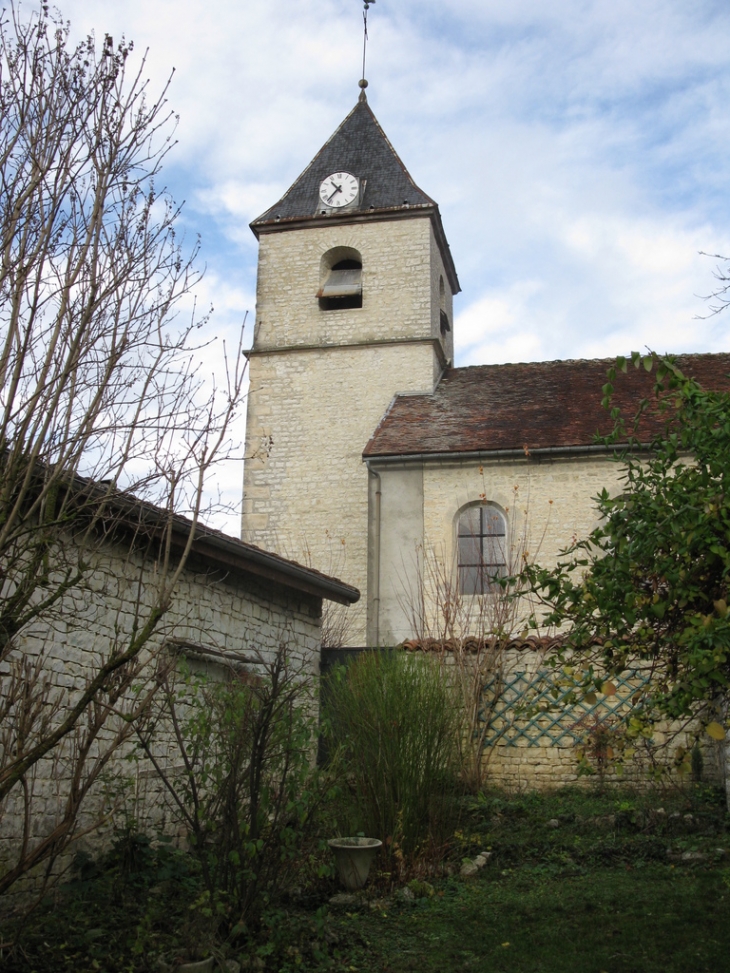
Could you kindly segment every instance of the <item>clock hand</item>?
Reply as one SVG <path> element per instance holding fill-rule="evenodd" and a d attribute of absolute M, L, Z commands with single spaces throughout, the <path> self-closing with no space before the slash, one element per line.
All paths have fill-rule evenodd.
<path fill-rule="evenodd" d="M 342 191 L 342 187 L 337 185 L 334 191 L 326 201 L 329 204 L 337 193 Z"/>

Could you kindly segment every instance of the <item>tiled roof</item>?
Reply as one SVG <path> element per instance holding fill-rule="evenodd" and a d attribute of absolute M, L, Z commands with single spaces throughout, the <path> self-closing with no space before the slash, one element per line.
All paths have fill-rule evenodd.
<path fill-rule="evenodd" d="M 558 651 L 566 645 L 563 636 L 510 636 L 506 638 L 469 636 L 462 639 L 442 639 L 430 638 L 405 640 L 399 647 L 406 651 L 441 654 L 454 653 L 476 654 L 496 649 L 532 652 L 538 651 L 544 655 Z"/>
<path fill-rule="evenodd" d="M 254 232 L 267 224 L 313 218 L 320 212 L 319 187 L 323 179 L 333 172 L 344 170 L 367 182 L 358 212 L 390 210 L 408 210 L 420 207 L 436 208 L 436 203 L 415 184 L 375 117 L 366 100 L 361 100 L 354 108 L 304 171 L 280 200 L 250 225 Z"/>
<path fill-rule="evenodd" d="M 578 360 L 477 366 L 447 370 L 433 395 L 397 395 L 363 452 L 365 458 L 421 454 L 579 447 L 593 444 L 596 433 L 607 434 L 613 429 L 610 417 L 600 404 L 607 370 L 616 361 L 612 360 Z M 730 354 L 679 355 L 677 362 L 684 373 L 697 379 L 707 389 L 730 389 Z M 628 419 L 634 415 L 642 398 L 652 398 L 654 375 L 629 365 L 627 374 L 617 373 L 614 403 Z M 641 439 L 648 442 L 664 421 L 655 413 L 645 418 L 640 429 Z"/>

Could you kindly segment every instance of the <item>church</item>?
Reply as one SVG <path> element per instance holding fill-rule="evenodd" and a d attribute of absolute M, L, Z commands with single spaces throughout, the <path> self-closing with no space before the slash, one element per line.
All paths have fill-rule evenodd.
<path fill-rule="evenodd" d="M 593 499 L 601 489 L 618 490 L 620 470 L 611 451 L 594 440 L 613 426 L 600 400 L 610 361 L 566 361 L 455 367 L 453 299 L 461 290 L 437 203 L 415 183 L 374 116 L 363 83 L 355 107 L 282 198 L 250 225 L 259 242 L 256 315 L 250 369 L 242 526 L 242 539 L 343 579 L 363 592 L 360 601 L 348 609 L 345 646 L 392 646 L 417 636 L 418 616 L 437 614 L 434 575 L 462 600 L 489 593 L 492 579 L 527 557 L 549 566 L 574 539 L 586 535 L 597 523 Z M 709 387 L 726 387 L 730 355 L 684 355 L 679 366 Z M 615 403 L 630 415 L 651 389 L 651 378 L 633 370 L 617 382 Z"/>

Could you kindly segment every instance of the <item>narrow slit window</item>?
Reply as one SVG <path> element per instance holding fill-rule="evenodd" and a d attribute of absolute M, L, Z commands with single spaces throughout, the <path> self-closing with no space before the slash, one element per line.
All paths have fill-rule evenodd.
<path fill-rule="evenodd" d="M 459 589 L 463 594 L 474 595 L 482 595 L 494 590 L 496 579 L 506 576 L 507 571 L 506 556 L 506 518 L 497 508 L 487 505 L 468 507 L 460 516 L 458 530 L 458 561 Z"/>
<path fill-rule="evenodd" d="M 446 309 L 446 292 L 443 277 L 440 277 L 439 282 L 439 294 L 440 314 L 439 318 L 440 322 L 440 332 L 443 338 L 451 329 L 449 318 Z"/>

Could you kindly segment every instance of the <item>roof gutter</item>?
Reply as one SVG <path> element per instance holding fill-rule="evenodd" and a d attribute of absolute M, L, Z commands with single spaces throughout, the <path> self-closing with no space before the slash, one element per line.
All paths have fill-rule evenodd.
<path fill-rule="evenodd" d="M 497 459 L 526 459 L 557 456 L 590 455 L 614 452 L 623 448 L 627 448 L 629 444 L 618 444 L 614 446 L 595 445 L 542 447 L 532 448 L 526 447 L 518 448 L 487 450 L 425 452 L 409 454 L 377 455 L 363 455 L 363 460 L 367 465 L 418 464 L 431 462 L 484 460 Z M 650 445 L 640 444 L 630 448 L 635 451 L 645 451 L 651 449 Z"/>

